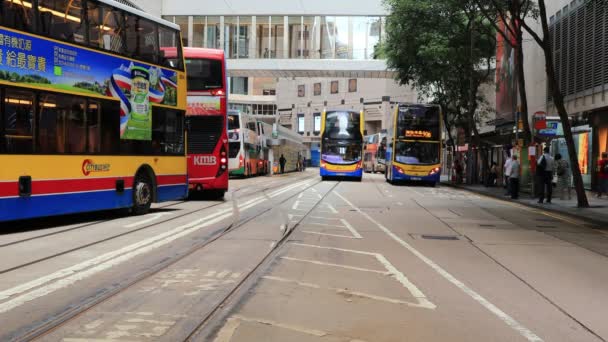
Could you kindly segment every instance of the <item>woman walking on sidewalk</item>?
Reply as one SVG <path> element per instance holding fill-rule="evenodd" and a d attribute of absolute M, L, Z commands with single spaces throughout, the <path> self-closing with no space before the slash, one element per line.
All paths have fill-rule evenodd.
<path fill-rule="evenodd" d="M 519 187 L 520 167 L 520 163 L 519 163 L 517 155 L 513 155 L 512 157 L 511 168 L 511 172 L 509 177 L 510 185 L 510 190 L 511 198 L 514 199 L 518 199 L 519 193 Z"/>
<path fill-rule="evenodd" d="M 559 196 L 560 200 L 564 200 L 565 198 L 564 192 L 567 191 L 569 201 L 571 198 L 570 175 L 569 169 L 570 171 L 569 162 L 562 158 L 561 154 L 557 153 L 555 157 L 556 166 L 557 182 L 557 189 Z"/>

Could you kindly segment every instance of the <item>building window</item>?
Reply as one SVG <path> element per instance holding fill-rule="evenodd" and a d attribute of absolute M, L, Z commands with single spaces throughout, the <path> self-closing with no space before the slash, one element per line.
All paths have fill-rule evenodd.
<path fill-rule="evenodd" d="M 348 87 L 349 92 L 357 92 L 357 79 L 349 79 L 349 89 Z"/>
<path fill-rule="evenodd" d="M 314 127 L 313 132 L 316 136 L 317 135 L 320 133 L 321 127 L 321 113 L 317 113 L 319 112 L 313 114 Z"/>
<path fill-rule="evenodd" d="M 314 83 L 314 96 L 320 96 L 321 94 L 321 84 L 320 82 L 318 83 Z"/>
<path fill-rule="evenodd" d="M 305 85 L 298 85 L 298 97 L 305 97 Z"/>
<path fill-rule="evenodd" d="M 305 130 L 305 118 L 304 114 L 298 114 L 298 122 L 297 129 L 299 134 L 304 134 Z"/>
<path fill-rule="evenodd" d="M 248 78 L 246 77 L 231 77 L 230 80 L 230 94 L 234 94 L 247 95 L 248 93 Z"/>
<path fill-rule="evenodd" d="M 274 89 L 263 89 L 262 94 L 263 95 L 267 96 L 272 95 L 276 95 L 276 90 Z"/>
<path fill-rule="evenodd" d="M 206 29 L 205 30 L 203 39 L 205 40 L 205 47 L 208 48 L 218 49 L 221 48 L 220 41 L 220 16 L 209 16 L 205 18 L 206 22 L 205 25 Z"/>
<path fill-rule="evenodd" d="M 336 81 L 331 81 L 331 94 L 337 94 L 339 91 L 339 81 L 335 80 Z"/>

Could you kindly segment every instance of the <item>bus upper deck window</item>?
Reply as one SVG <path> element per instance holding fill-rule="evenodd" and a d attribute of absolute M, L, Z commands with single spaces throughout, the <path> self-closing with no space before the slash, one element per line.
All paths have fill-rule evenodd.
<path fill-rule="evenodd" d="M 34 30 L 33 20 L 34 22 L 34 13 L 30 2 L 26 2 L 25 0 L 13 0 L 11 1 L 3 1 L 0 10 L 2 25 L 13 29 L 31 32 Z"/>

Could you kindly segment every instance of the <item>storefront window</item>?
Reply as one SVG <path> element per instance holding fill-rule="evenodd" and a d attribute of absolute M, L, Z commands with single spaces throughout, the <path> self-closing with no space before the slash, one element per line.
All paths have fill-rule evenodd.
<path fill-rule="evenodd" d="M 206 31 L 205 29 L 206 35 L 204 36 L 205 44 L 205 48 L 212 48 L 216 49 L 220 48 L 220 16 L 207 16 L 206 19 Z"/>
<path fill-rule="evenodd" d="M 239 16 L 239 21 L 238 44 L 238 58 L 250 58 L 250 44 L 252 29 L 252 16 Z"/>
<path fill-rule="evenodd" d="M 334 58 L 335 48 L 335 36 L 336 24 L 335 17 L 323 17 L 321 25 L 321 59 L 329 59 Z"/>
<path fill-rule="evenodd" d="M 179 25 L 180 26 L 182 42 L 183 46 L 189 46 L 188 43 L 189 30 L 188 29 L 188 16 L 175 16 L 175 24 Z"/>
<path fill-rule="evenodd" d="M 236 58 L 237 40 L 237 34 L 238 36 L 237 27 L 237 23 L 238 17 L 233 17 L 225 16 L 224 19 L 224 35 L 223 48 L 226 54 L 226 58 Z"/>
<path fill-rule="evenodd" d="M 258 51 L 257 52 L 258 58 L 270 58 L 271 54 L 270 37 L 270 27 L 269 23 L 271 18 L 267 16 L 256 16 L 256 31 L 257 47 Z"/>
<path fill-rule="evenodd" d="M 302 43 L 303 33 L 302 16 L 290 16 L 288 20 L 289 26 L 289 58 L 303 58 Z"/>
<path fill-rule="evenodd" d="M 193 17 L 192 36 L 192 41 L 191 46 L 194 47 L 204 47 L 204 39 L 205 23 L 205 19 L 207 19 L 203 16 L 195 16 Z"/>
<path fill-rule="evenodd" d="M 350 39 L 349 30 L 349 17 L 336 17 L 336 59 L 349 59 L 351 54 L 351 47 L 349 44 Z"/>
<path fill-rule="evenodd" d="M 272 16 L 271 19 L 271 49 L 270 58 L 283 58 L 285 50 L 284 37 L 284 16 Z"/>

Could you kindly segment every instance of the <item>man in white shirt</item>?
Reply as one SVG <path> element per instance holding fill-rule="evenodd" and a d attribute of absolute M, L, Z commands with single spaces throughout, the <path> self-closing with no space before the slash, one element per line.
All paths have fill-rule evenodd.
<path fill-rule="evenodd" d="M 512 156 L 511 170 L 510 177 L 509 176 L 510 184 L 511 198 L 514 199 L 518 199 L 519 193 L 519 188 L 520 168 L 520 164 L 516 155 Z"/>
<path fill-rule="evenodd" d="M 512 170 L 512 159 L 510 155 L 506 160 L 504 166 L 503 171 L 504 169 L 504 175 L 506 191 L 505 196 L 509 196 L 511 194 L 510 187 L 510 182 L 509 178 L 511 174 Z"/>
<path fill-rule="evenodd" d="M 537 163 L 537 173 L 540 187 L 538 203 L 542 204 L 545 198 L 546 193 L 547 203 L 551 203 L 552 193 L 552 183 L 554 168 L 554 160 L 550 153 L 549 147 L 544 147 L 544 153 L 539 159 Z"/>

